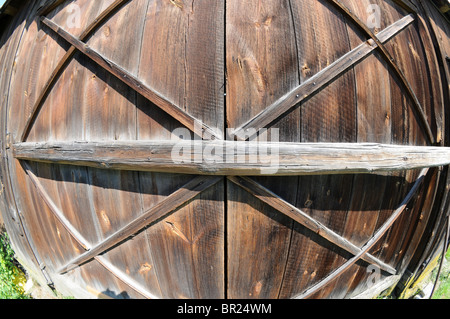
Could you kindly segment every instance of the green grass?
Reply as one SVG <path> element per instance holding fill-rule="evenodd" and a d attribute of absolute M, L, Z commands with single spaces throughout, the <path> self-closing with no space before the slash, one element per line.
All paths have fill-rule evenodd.
<path fill-rule="evenodd" d="M 434 299 L 450 299 L 450 250 L 449 250 L 446 255 L 442 270 L 440 276 L 438 286 L 434 293 L 433 298 Z M 435 279 L 437 274 L 437 270 L 436 268 L 432 277 L 434 281 Z"/>
<path fill-rule="evenodd" d="M 29 299 L 30 297 L 25 294 L 23 286 L 24 285 L 25 277 L 23 273 L 18 266 L 18 262 L 14 258 L 14 252 L 11 247 L 9 239 L 7 234 L 4 230 L 0 229 L 0 299 Z"/>

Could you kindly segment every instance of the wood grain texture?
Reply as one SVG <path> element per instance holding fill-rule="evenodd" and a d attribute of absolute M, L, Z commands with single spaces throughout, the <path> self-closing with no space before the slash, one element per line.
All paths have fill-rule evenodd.
<path fill-rule="evenodd" d="M 402 214 L 405 210 L 408 204 L 416 194 L 423 182 L 424 178 L 428 171 L 428 169 L 424 169 L 420 174 L 417 180 L 405 198 L 400 205 L 394 212 L 386 222 L 381 226 L 370 240 L 361 248 L 361 252 L 354 256 L 341 266 L 330 274 L 328 277 L 311 287 L 301 294 L 295 297 L 297 299 L 304 299 L 309 297 L 315 294 L 319 290 L 324 287 L 337 278 L 340 274 L 349 269 L 354 263 L 371 249 L 393 225 L 396 221 Z"/>
<path fill-rule="evenodd" d="M 226 124 L 231 131 L 249 120 L 292 89 L 300 84 L 295 20 L 292 9 L 292 1 L 267 2 L 255 1 L 226 1 L 226 55 L 227 79 Z M 227 297 L 232 298 L 277 298 L 282 284 L 285 265 L 289 250 L 289 242 L 292 225 L 292 221 L 257 199 L 233 183 L 227 181 L 227 279 Z M 300 111 L 293 112 L 276 124 L 279 134 L 280 141 L 300 142 Z M 269 177 L 262 180 L 271 185 L 283 196 L 293 200 L 298 178 L 289 177 L 275 181 Z M 292 184 L 292 192 L 284 189 L 283 184 Z M 233 131 L 227 139 L 236 139 Z M 271 139 L 272 135 L 268 133 L 266 138 Z"/>
<path fill-rule="evenodd" d="M 247 130 L 251 128 L 263 128 L 270 124 L 278 118 L 284 115 L 295 106 L 322 89 L 331 82 L 372 53 L 377 47 L 376 43 L 368 41 L 358 45 L 352 50 L 332 63 L 328 62 L 327 66 L 322 70 L 316 74 L 308 67 L 306 61 L 303 67 L 303 73 L 306 79 L 302 84 L 288 93 L 240 127 L 233 133 L 239 136 L 244 135 Z M 410 24 L 413 20 L 412 16 L 407 16 L 388 27 L 377 35 L 382 43 L 386 42 L 395 35 Z M 314 74 L 311 78 L 310 74 Z"/>
<path fill-rule="evenodd" d="M 12 96 L 11 91 L 11 80 L 14 75 L 14 68 L 16 56 L 26 27 L 26 16 L 32 13 L 34 3 L 27 3 L 21 10 L 20 14 L 16 15 L 9 26 L 4 31 L 1 37 L 0 61 L 2 66 L 0 69 L 1 107 L 0 125 L 1 153 L 1 179 L 2 189 L 1 193 L 2 207 L 3 208 L 1 212 L 5 226 L 8 230 L 10 239 L 18 259 L 22 260 L 30 270 L 34 270 L 39 279 L 45 282 L 47 277 L 41 272 L 40 267 L 42 260 L 30 235 L 30 230 L 25 223 L 16 202 L 17 194 L 15 194 L 13 186 L 16 181 L 11 178 L 10 171 L 14 169 L 10 162 L 8 147 L 9 147 L 7 140 L 11 141 L 11 136 L 8 129 L 8 119 L 9 105 Z"/>
<path fill-rule="evenodd" d="M 248 178 L 242 177 L 228 177 L 229 180 L 242 187 L 261 200 L 289 217 L 300 224 L 301 224 L 317 234 L 349 252 L 355 254 L 359 253 L 359 248 L 329 229 L 319 222 L 318 222 L 294 206 L 283 200 L 278 196 L 261 185 Z M 396 272 L 393 268 L 368 255 L 365 261 L 378 265 L 380 268 L 393 274 Z"/>
<path fill-rule="evenodd" d="M 445 223 L 445 210 L 448 206 L 449 124 L 447 108 L 449 96 L 448 29 L 439 12 L 427 2 L 399 0 L 292 0 L 274 1 L 143 0 L 55 1 L 24 2 L 0 39 L 1 137 L 0 208 L 19 257 L 31 262 L 44 279 L 79 296 L 128 298 L 348 298 L 366 293 L 372 263 L 381 267 L 382 284 L 393 285 L 408 272 L 416 273 L 436 248 Z M 380 26 L 370 26 L 372 3 L 380 7 Z M 184 162 L 175 160 L 173 150 L 185 155 Z M 430 168 L 425 178 L 419 171 L 424 167 Z"/>

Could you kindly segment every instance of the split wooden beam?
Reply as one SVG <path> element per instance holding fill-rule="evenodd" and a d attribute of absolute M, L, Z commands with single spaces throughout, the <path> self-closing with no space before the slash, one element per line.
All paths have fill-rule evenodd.
<path fill-rule="evenodd" d="M 229 180 L 247 191 L 263 202 L 269 205 L 288 217 L 302 225 L 328 241 L 354 255 L 361 253 L 361 249 L 343 237 L 339 235 L 311 217 L 298 208 L 287 202 L 271 191 L 248 177 L 228 177 Z M 369 263 L 375 265 L 381 269 L 395 276 L 397 270 L 369 254 L 367 254 L 361 258 Z"/>
<path fill-rule="evenodd" d="M 252 176 L 265 175 L 277 176 L 331 174 L 351 174 L 384 172 L 443 166 L 450 165 L 450 147 L 409 146 L 363 143 L 262 143 L 238 141 L 207 141 L 176 140 L 172 141 L 126 141 L 104 142 L 49 142 L 37 143 L 31 142 L 12 144 L 13 156 L 18 159 L 38 162 L 84 166 L 104 169 L 161 172 L 188 174 L 225 176 L 230 175 Z"/>
<path fill-rule="evenodd" d="M 201 121 L 189 114 L 178 106 L 168 100 L 159 93 L 156 92 L 135 76 L 112 61 L 108 59 L 90 47 L 78 38 L 69 33 L 53 22 L 46 17 L 42 17 L 40 21 L 69 43 L 79 51 L 135 91 L 147 99 L 190 130 L 195 133 L 208 136 L 212 139 L 222 139 L 223 137 L 217 132 Z M 197 125 L 201 126 L 201 132 L 197 132 Z"/>
<path fill-rule="evenodd" d="M 364 42 L 354 49 L 337 60 L 279 99 L 267 108 L 235 130 L 233 133 L 239 140 L 250 140 L 255 136 L 248 134 L 249 130 L 255 128 L 258 130 L 262 128 L 268 127 L 275 121 L 289 112 L 310 96 L 314 94 L 343 74 L 349 69 L 371 54 L 381 43 L 385 43 L 414 22 L 414 15 L 408 15 L 393 24 L 377 34 L 377 41 L 370 39 Z"/>

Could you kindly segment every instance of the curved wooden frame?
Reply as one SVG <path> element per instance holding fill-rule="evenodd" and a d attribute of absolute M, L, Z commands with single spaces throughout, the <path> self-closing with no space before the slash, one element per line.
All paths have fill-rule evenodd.
<path fill-rule="evenodd" d="M 117 0 L 93 21 L 78 39 L 43 16 L 41 22 L 72 45 L 61 60 L 44 87 L 35 104 L 21 135 L 20 143 L 12 145 L 14 158 L 21 160 L 25 171 L 49 209 L 72 237 L 84 248 L 85 252 L 58 270 L 60 274 L 65 273 L 91 260 L 95 259 L 118 278 L 143 296 L 149 298 L 155 297 L 128 276 L 117 269 L 101 256 L 106 251 L 142 229 L 172 213 L 202 192 L 222 180 L 222 175 L 290 218 L 298 222 L 332 243 L 355 255 L 323 280 L 309 288 L 296 297 L 304 298 L 309 297 L 334 280 L 356 262 L 361 259 L 374 264 L 390 274 L 396 274 L 395 269 L 367 253 L 404 211 L 406 206 L 419 189 L 430 167 L 450 165 L 450 150 L 446 148 L 412 147 L 366 144 L 343 145 L 305 144 L 278 144 L 282 151 L 279 155 L 282 160 L 280 175 L 346 173 L 362 173 L 383 170 L 391 171 L 427 167 L 423 169 L 407 196 L 386 222 L 363 247 L 357 247 L 250 178 L 236 175 L 254 175 L 259 166 L 252 165 L 239 170 L 232 166 L 226 166 L 221 170 L 208 170 L 207 165 L 188 168 L 180 172 L 221 176 L 198 176 L 181 188 L 100 243 L 91 246 L 56 207 L 26 161 L 35 161 L 92 166 L 108 169 L 124 169 L 164 171 L 164 167 L 175 168 L 173 161 L 153 161 L 148 155 L 150 149 L 168 157 L 168 149 L 177 142 L 127 143 L 133 152 L 141 152 L 142 160 L 131 165 L 118 155 L 127 150 L 120 142 L 112 146 L 99 143 L 74 143 L 70 144 L 26 143 L 27 138 L 44 102 L 60 75 L 78 50 L 195 133 L 195 122 L 199 121 L 176 105 L 165 99 L 131 74 L 86 45 L 85 41 L 128 0 Z M 394 1 L 411 13 L 381 32 L 376 36 L 347 8 L 339 0 L 327 0 L 364 33 L 369 39 L 298 87 L 288 93 L 278 101 L 237 129 L 234 133 L 246 132 L 250 127 L 265 127 L 291 110 L 309 96 L 323 88 L 374 51 L 378 50 L 394 73 L 401 81 L 413 103 L 421 124 L 430 145 L 434 144 L 435 139 L 420 103 L 406 78 L 384 46 L 386 42 L 410 25 L 415 19 L 413 15 L 415 11 L 406 1 Z M 202 123 L 202 131 L 208 133 L 219 147 L 226 148 L 229 141 L 223 141 L 221 136 Z M 324 169 L 337 157 L 342 158 L 347 155 L 340 168 Z M 382 167 L 373 164 L 375 158 L 386 158 L 387 153 L 392 159 Z M 108 160 L 99 155 L 105 147 L 113 150 L 113 160 Z M 54 3 L 40 11 L 44 16 L 56 7 Z M 311 162 L 322 164 L 322 169 L 312 168 Z M 293 163 L 298 165 L 295 169 L 284 168 Z M 151 170 L 144 164 L 150 162 Z M 233 153 L 235 157 L 243 154 Z M 72 154 L 67 157 L 64 152 Z"/>

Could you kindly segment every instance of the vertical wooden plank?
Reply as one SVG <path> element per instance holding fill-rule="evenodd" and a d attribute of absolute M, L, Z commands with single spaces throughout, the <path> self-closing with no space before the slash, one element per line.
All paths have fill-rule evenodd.
<path fill-rule="evenodd" d="M 11 96 L 10 91 L 10 82 L 16 68 L 16 54 L 22 38 L 26 25 L 25 17 L 33 10 L 34 3 L 27 3 L 11 22 L 9 28 L 5 30 L 2 39 L 0 51 L 2 52 L 2 58 L 0 70 L 0 107 L 1 111 L 0 122 L 1 156 L 2 156 L 1 167 L 2 182 L 3 190 L 2 194 L 5 200 L 6 210 L 2 212 L 7 229 L 14 249 L 19 258 L 39 276 L 40 272 L 39 261 L 34 243 L 31 240 L 24 229 L 16 202 L 17 193 L 15 195 L 10 173 L 11 167 L 8 162 L 12 160 L 8 151 L 6 142 L 8 139 L 8 123 L 9 119 L 8 115 Z"/>
<path fill-rule="evenodd" d="M 225 1 L 188 1 L 148 1 L 148 5 L 140 7 L 145 9 L 146 17 L 139 57 L 140 65 L 138 76 L 153 89 L 206 124 L 223 132 L 224 116 L 224 20 Z M 146 261 L 140 260 L 140 265 L 151 264 L 152 268 L 148 273 L 154 273 L 158 280 L 151 282 L 151 276 L 147 279 L 154 293 L 165 298 L 176 298 L 181 297 L 200 298 L 208 296 L 224 298 L 224 225 L 223 184 L 218 184 L 189 203 L 184 208 L 146 230 L 146 236 L 150 253 Z M 172 131 L 183 126 L 149 102 L 138 96 L 136 138 L 149 140 L 172 139 Z M 144 207 L 150 207 L 155 203 L 192 177 L 169 174 L 140 173 L 141 187 L 144 193 L 142 198 Z M 207 256 L 211 257 L 210 264 L 206 261 Z"/>
<path fill-rule="evenodd" d="M 143 296 L 135 291 L 125 284 L 110 272 L 106 271 L 106 268 L 97 261 L 92 261 L 72 271 L 66 275 L 67 281 L 75 283 L 80 286 L 83 290 L 91 295 L 90 297 L 98 299 L 143 299 Z"/>
<path fill-rule="evenodd" d="M 56 140 L 125 139 L 135 136 L 135 110 L 133 102 L 134 92 L 120 84 L 103 70 L 97 70 L 94 64 L 78 53 L 59 79 L 42 108 L 41 113 L 30 133 L 30 140 Z M 55 177 L 61 176 L 64 181 L 62 187 L 55 187 L 58 181 L 53 180 L 47 187 L 51 198 L 60 199 L 63 213 L 80 230 L 88 230 L 90 242 L 94 244 L 113 232 L 115 227 L 121 227 L 133 217 L 140 213 L 142 209 L 139 199 L 139 185 L 135 174 L 128 172 L 122 173 L 82 168 L 76 169 L 65 166 L 54 166 Z M 74 25 L 75 21 L 71 21 L 70 15 L 76 14 L 65 6 L 53 19 L 75 34 L 81 33 L 88 24 L 105 9 L 110 2 L 81 2 L 73 3 L 81 9 L 80 25 Z M 108 48 L 117 46 L 117 42 L 109 43 L 107 37 L 99 37 L 97 35 L 92 38 L 92 45 L 99 47 L 103 46 Z M 83 227 L 73 215 L 88 214 L 83 223 L 91 219 L 90 228 Z M 74 179 L 80 183 L 76 186 L 81 197 L 76 197 L 72 194 L 74 173 L 78 176 Z M 117 32 L 114 37 L 115 41 L 125 43 L 126 33 Z M 118 21 L 111 20 L 114 26 L 119 27 Z M 45 170 L 36 174 L 46 176 Z M 126 14 L 126 9 L 125 13 L 119 14 L 119 18 Z"/>
<path fill-rule="evenodd" d="M 227 108 L 227 124 L 229 128 L 237 128 L 256 115 L 299 84 L 298 55 L 294 28 L 293 13 L 290 1 L 281 1 L 280 3 L 255 1 L 242 2 L 230 1 L 227 5 Z M 280 140 L 285 141 L 299 141 L 299 114 L 298 109 L 277 123 L 275 127 L 280 129 Z M 302 31 L 296 26 L 298 33 Z M 289 126 L 289 130 L 285 127 Z M 262 128 L 254 128 L 258 130 Z"/>
<path fill-rule="evenodd" d="M 64 72 L 47 99 L 35 124 L 30 133 L 30 140 L 52 140 L 134 139 L 136 135 L 136 93 L 128 88 L 80 54 L 77 54 Z M 54 166 L 53 178 L 46 186 L 50 196 L 56 200 L 62 211 L 77 229 L 88 234 L 89 243 L 94 244 L 111 234 L 142 212 L 142 206 L 138 174 L 131 172 L 111 172 L 100 170 L 62 166 Z M 115 61 L 137 73 L 139 52 L 134 50 L 133 46 L 140 45 L 140 36 L 128 36 L 133 32 L 141 34 L 142 28 L 133 24 L 123 24 L 124 19 L 131 15 L 136 17 L 136 22 L 141 19 L 143 24 L 145 13 L 140 10 L 138 1 L 133 1 L 119 13 L 108 21 L 103 28 L 91 38 L 89 44 L 107 55 L 116 52 L 120 53 L 111 56 Z M 56 13 L 55 21 L 74 34 L 79 33 L 113 1 L 81 1 L 73 4 L 81 8 L 80 24 L 71 28 L 70 14 L 68 8 L 61 8 L 63 14 Z M 49 172 L 44 169 L 36 173 L 45 177 Z M 119 51 L 115 49 L 122 44 L 129 50 Z M 77 183 L 75 190 L 75 197 L 73 181 Z M 128 29 L 124 30 L 122 25 L 127 25 Z M 89 227 L 84 227 L 83 223 L 88 223 Z M 86 216 L 81 222 L 79 217 Z"/>
<path fill-rule="evenodd" d="M 228 192 L 228 223 L 227 227 L 228 247 L 228 298 L 232 299 L 239 298 L 251 299 L 266 298 L 277 298 L 279 290 L 283 281 L 286 260 L 289 249 L 292 221 L 273 208 L 268 206 L 244 191 L 232 189 L 231 181 L 227 184 Z"/>
<path fill-rule="evenodd" d="M 37 169 L 33 174 L 37 174 L 39 181 L 45 192 L 60 211 L 79 233 L 92 245 L 96 243 L 101 239 L 100 234 L 100 230 L 96 216 L 92 214 L 93 210 L 91 206 L 89 187 L 89 180 L 84 167 L 51 165 L 40 163 L 33 166 Z"/>
<path fill-rule="evenodd" d="M 295 224 L 292 236 L 290 253 L 283 285 L 281 297 L 288 298 L 301 292 L 309 286 L 319 281 L 344 262 L 349 255 L 316 234 L 309 231 L 299 224 Z M 296 206 L 330 229 L 341 235 L 344 227 L 350 202 L 353 176 L 305 176 L 300 177 Z M 335 187 L 339 182 L 342 187 Z"/>
<path fill-rule="evenodd" d="M 439 62 L 440 56 L 438 58 L 438 52 L 434 49 L 431 31 L 428 26 L 424 17 L 420 16 L 418 19 L 417 28 L 417 37 L 424 52 L 425 65 L 427 73 L 430 97 L 429 102 L 430 104 L 429 117 L 433 131 L 436 137 L 436 143 L 439 144 L 444 145 L 445 117 L 444 119 L 445 102 L 446 94 L 444 90 L 447 82 L 445 79 L 445 71 L 440 67 L 446 61 Z"/>
<path fill-rule="evenodd" d="M 40 257 L 40 261 L 47 267 L 47 271 L 51 273 L 85 250 L 74 240 L 55 217 L 48 206 L 42 203 L 42 199 L 22 168 L 20 163 L 16 159 L 15 164 L 16 177 L 13 185 L 15 192 L 21 194 L 20 202 L 18 202 L 18 207 L 23 214 L 22 218 L 24 225 L 29 231 L 29 233 Z M 36 172 L 36 168 L 32 164 L 32 169 Z"/>
<path fill-rule="evenodd" d="M 356 113 L 356 125 L 357 130 L 356 134 L 357 142 L 391 143 L 391 113 L 390 72 L 383 58 L 375 51 L 371 56 L 354 66 L 354 70 L 357 108 Z M 389 177 L 384 175 L 356 175 L 354 178 L 349 210 L 345 222 L 343 235 L 358 247 L 364 245 L 374 233 Z M 352 271 L 347 271 L 337 280 L 326 288 L 318 295 L 322 298 L 343 298 L 352 287 L 353 283 L 359 284 L 368 275 L 365 263 L 361 266 L 357 264 L 352 267 Z M 375 11 L 369 9 L 373 3 L 365 0 L 359 1 L 342 1 L 363 23 L 374 22 L 370 15 Z M 355 47 L 366 39 L 350 21 L 347 26 L 351 48 Z M 373 31 L 377 32 L 384 29 L 396 21 L 390 21 L 390 16 L 381 13 L 378 20 L 379 25 L 373 27 Z"/>
<path fill-rule="evenodd" d="M 346 24 L 341 15 L 326 1 L 295 1 L 292 5 L 297 33 L 298 53 L 301 81 L 306 80 L 351 50 L 352 45 L 350 41 Z M 355 85 L 354 70 L 350 69 L 322 90 L 305 101 L 301 107 L 301 142 L 352 142 L 357 141 Z M 290 253 L 280 297 L 287 298 L 301 292 L 310 285 L 325 277 L 330 272 L 344 262 L 346 255 L 327 242 L 296 224 L 292 235 Z M 342 234 L 352 193 L 353 176 L 312 176 L 299 178 L 296 206 L 337 232 Z M 304 14 L 304 12 L 315 12 L 315 14 Z"/>
<path fill-rule="evenodd" d="M 114 0 L 91 1 L 87 0 L 78 0 L 74 1 L 66 1 L 48 14 L 48 18 L 49 18 L 64 29 L 77 37 L 81 35 L 84 30 L 85 26 L 89 25 L 98 15 L 101 12 L 108 6 L 113 3 Z"/>
<path fill-rule="evenodd" d="M 326 1 L 294 1 L 293 6 L 295 20 L 298 25 L 297 39 L 299 50 L 299 65 L 301 69 L 302 81 L 309 78 L 351 50 L 347 28 L 341 15 Z M 350 69 L 316 95 L 312 97 L 301 106 L 301 129 L 303 142 L 354 142 L 356 138 L 356 122 L 354 80 L 353 69 Z M 317 12 L 313 14 L 304 15 L 304 12 Z M 341 91 L 345 87 L 345 92 Z"/>
<path fill-rule="evenodd" d="M 227 128 L 236 128 L 263 110 L 300 83 L 296 41 L 291 1 L 227 1 L 226 24 L 227 101 L 226 106 Z M 277 298 L 283 280 L 293 222 L 272 208 L 262 203 L 250 194 L 233 183 L 227 183 L 227 247 L 228 286 L 227 291 L 229 298 Z M 279 129 L 280 141 L 300 142 L 300 113 L 298 109 L 276 122 L 271 128 Z M 294 202 L 298 178 L 257 178 L 257 180 L 290 202 Z"/>
<path fill-rule="evenodd" d="M 409 232 L 406 234 L 401 247 L 395 253 L 390 260 L 391 264 L 395 264 L 400 271 L 404 271 L 405 267 L 408 266 L 415 253 L 418 248 L 419 243 L 424 236 L 425 232 L 425 229 L 429 223 L 433 212 L 433 207 L 436 203 L 435 201 L 438 189 L 440 175 L 437 170 L 433 170 L 433 173 L 429 175 L 428 179 L 424 185 L 425 185 L 422 195 L 417 202 L 415 206 L 415 211 Z"/>
<path fill-rule="evenodd" d="M 444 86 L 443 91 L 444 102 L 442 106 L 443 113 L 445 113 L 445 105 L 449 105 L 450 97 L 449 83 L 450 79 L 450 61 L 448 58 L 450 55 L 450 27 L 443 17 L 430 2 L 422 2 L 421 6 L 427 16 L 425 19 L 429 24 L 430 28 L 430 34 L 435 47 L 435 51 L 442 60 L 440 63 L 440 70 L 442 82 Z M 449 135 L 448 131 L 449 123 L 449 117 L 444 115 L 444 126 L 447 131 L 446 135 L 443 137 L 445 145 L 448 145 L 448 141 Z"/>
<path fill-rule="evenodd" d="M 133 140 L 137 138 L 137 96 L 135 92 L 105 71 L 94 67 L 88 77 L 87 98 L 89 102 L 84 122 L 87 140 Z M 132 220 L 138 217 L 144 210 L 140 173 L 134 172 L 87 169 L 91 187 L 93 211 L 98 221 L 102 240 L 107 238 Z M 141 40 L 146 16 L 145 8 L 147 4 L 146 0 L 130 1 L 118 12 L 106 22 L 88 42 L 90 46 L 110 59 L 132 74 L 137 75 L 139 69 Z M 150 254 L 144 237 L 138 235 L 137 239 L 131 239 L 104 255 L 105 259 L 130 278 L 134 278 L 140 274 L 147 274 L 147 270 L 142 267 L 141 259 L 148 260 Z M 154 280 L 145 281 L 152 289 Z M 130 259 L 129 250 L 137 253 Z M 127 295 L 134 292 L 125 286 Z M 132 17 L 133 23 L 126 22 Z M 122 284 L 118 281 L 118 287 Z"/>
<path fill-rule="evenodd" d="M 378 229 L 387 220 L 402 201 L 407 194 L 414 183 L 419 173 L 416 169 L 412 171 L 404 172 L 393 175 L 392 181 L 387 185 L 386 194 L 395 194 L 392 196 L 386 196 L 378 218 L 377 224 L 375 228 Z M 407 222 L 412 215 L 411 210 L 412 205 L 411 204 L 405 209 L 405 213 L 399 218 L 382 238 L 378 242 L 372 249 L 372 253 L 379 258 L 384 261 L 386 260 L 388 255 L 396 250 L 395 248 L 398 243 L 398 238 L 400 238 L 409 226 Z"/>

